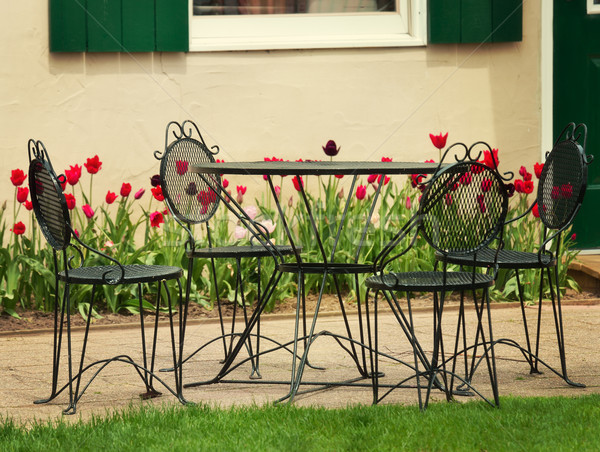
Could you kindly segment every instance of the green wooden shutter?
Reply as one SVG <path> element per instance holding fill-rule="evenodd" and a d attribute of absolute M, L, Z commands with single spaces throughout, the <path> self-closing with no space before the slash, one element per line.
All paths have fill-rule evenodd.
<path fill-rule="evenodd" d="M 180 52 L 189 50 L 189 7 L 188 0 L 49 0 L 50 44 L 50 52 L 122 52 L 142 52 L 161 51 Z"/>
<path fill-rule="evenodd" d="M 122 0 L 122 41 L 124 50 L 131 52 L 151 52 L 156 49 L 155 38 L 155 0 Z"/>
<path fill-rule="evenodd" d="M 156 0 L 156 51 L 168 51 L 172 52 L 189 50 L 189 35 L 188 0 Z"/>
<path fill-rule="evenodd" d="M 522 0 L 429 0 L 428 12 L 429 18 L 429 43 L 472 43 L 518 41 L 522 40 Z"/>
<path fill-rule="evenodd" d="M 122 9 L 121 0 L 87 0 L 87 31 L 88 41 L 87 50 L 90 52 L 118 52 L 122 50 L 122 35 L 121 31 L 122 17 Z"/>
<path fill-rule="evenodd" d="M 87 36 L 85 6 L 86 6 L 86 0 L 50 0 L 49 7 L 49 23 L 50 35 L 49 46 L 51 52 L 81 52 L 87 50 Z"/>

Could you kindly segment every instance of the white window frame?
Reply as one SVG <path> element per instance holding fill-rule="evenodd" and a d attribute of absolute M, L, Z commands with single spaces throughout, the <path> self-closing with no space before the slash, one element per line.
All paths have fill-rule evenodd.
<path fill-rule="evenodd" d="M 587 0 L 587 14 L 600 14 L 600 4 L 597 3 L 592 0 Z"/>
<path fill-rule="evenodd" d="M 190 0 L 190 52 L 217 51 L 287 49 L 341 48 L 356 47 L 389 47 L 422 46 L 426 44 L 426 36 L 427 0 L 399 0 L 399 11 L 394 13 L 332 14 L 247 15 L 209 16 L 194 16 L 192 10 L 193 0 Z"/>

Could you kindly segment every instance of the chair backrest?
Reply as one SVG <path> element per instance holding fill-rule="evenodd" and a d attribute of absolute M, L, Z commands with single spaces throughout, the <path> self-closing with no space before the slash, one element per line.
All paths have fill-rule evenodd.
<path fill-rule="evenodd" d="M 70 217 L 66 201 L 62 188 L 49 159 L 48 154 L 42 142 L 30 139 L 28 143 L 29 158 L 30 162 L 29 169 L 29 186 L 34 212 L 41 231 L 50 245 L 56 250 L 63 250 L 69 245 L 71 237 Z"/>
<path fill-rule="evenodd" d="M 500 234 L 508 211 L 508 198 L 504 183 L 498 172 L 479 162 L 465 161 L 450 165 L 439 170 L 429 182 L 423 194 L 419 209 L 420 233 L 430 245 L 443 254 L 471 254 L 486 246 Z"/>
<path fill-rule="evenodd" d="M 180 220 L 190 224 L 206 222 L 212 217 L 218 208 L 220 199 L 215 193 L 220 188 L 221 182 L 219 175 L 205 175 L 205 181 L 199 175 L 190 171 L 190 167 L 195 164 L 215 161 L 214 155 L 218 152 L 218 147 L 213 146 L 214 152 L 208 149 L 196 125 L 190 121 L 186 121 L 181 124 L 174 122 L 169 123 L 166 130 L 165 150 L 163 154 L 154 153 L 161 161 L 160 170 L 161 188 L 170 211 Z M 171 133 L 175 139 L 171 141 Z"/>
<path fill-rule="evenodd" d="M 573 220 L 583 201 L 587 185 L 587 166 L 590 162 L 586 156 L 584 148 L 587 130 L 584 124 L 577 125 L 571 123 L 563 132 L 547 157 L 539 181 L 537 195 L 537 200 L 539 215 L 541 220 L 547 228 L 557 230 L 566 228 Z M 583 145 L 578 142 L 582 141 Z"/>

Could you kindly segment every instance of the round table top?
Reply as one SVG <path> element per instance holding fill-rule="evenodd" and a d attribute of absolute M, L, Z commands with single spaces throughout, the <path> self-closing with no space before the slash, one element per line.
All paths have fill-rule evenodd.
<path fill-rule="evenodd" d="M 195 173 L 218 174 L 263 175 L 347 175 L 392 174 L 430 174 L 436 172 L 439 163 L 411 162 L 352 161 L 304 161 L 300 162 L 290 161 L 250 161 L 248 162 L 208 162 L 200 164 L 190 165 L 190 171 Z"/>

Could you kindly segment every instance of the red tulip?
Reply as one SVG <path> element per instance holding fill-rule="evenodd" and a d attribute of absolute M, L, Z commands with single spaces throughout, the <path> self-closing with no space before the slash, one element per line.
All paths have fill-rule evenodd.
<path fill-rule="evenodd" d="M 32 202 L 30 201 L 25 201 L 24 205 L 26 209 L 26 210 L 31 211 L 33 208 Z"/>
<path fill-rule="evenodd" d="M 185 161 L 178 160 L 177 162 L 176 160 L 176 170 L 179 175 L 184 175 L 188 170 L 189 162 Z"/>
<path fill-rule="evenodd" d="M 247 189 L 247 187 L 245 186 L 238 186 L 240 185 L 236 186 L 237 192 L 239 194 L 245 195 L 244 194 L 246 193 Z"/>
<path fill-rule="evenodd" d="M 10 230 L 16 235 L 21 235 L 25 233 L 26 227 L 24 223 L 20 221 L 19 222 L 14 224 L 13 228 Z"/>
<path fill-rule="evenodd" d="M 228 187 L 229 183 L 230 182 L 226 179 L 222 179 L 222 187 L 226 189 Z"/>
<path fill-rule="evenodd" d="M 368 176 L 367 182 L 370 184 L 374 184 L 377 179 L 377 175 L 376 174 L 372 174 Z"/>
<path fill-rule="evenodd" d="M 356 196 L 358 200 L 361 200 L 365 198 L 367 191 L 367 187 L 364 185 L 359 185 L 357 188 L 356 192 Z"/>
<path fill-rule="evenodd" d="M 487 192 L 491 189 L 492 185 L 492 180 L 487 178 L 481 182 L 481 189 L 483 192 Z"/>
<path fill-rule="evenodd" d="M 384 185 L 387 185 L 389 182 L 391 177 L 385 176 L 384 181 Z M 378 184 L 380 184 L 381 183 L 382 175 L 379 175 L 377 179 Z"/>
<path fill-rule="evenodd" d="M 576 233 L 573 233 L 571 237 L 571 240 L 574 241 L 576 240 Z"/>
<path fill-rule="evenodd" d="M 142 188 L 141 189 L 137 191 L 134 195 L 134 197 L 137 201 L 138 200 L 144 195 L 146 189 Z"/>
<path fill-rule="evenodd" d="M 94 212 L 92 208 L 87 204 L 85 204 L 82 206 L 82 210 L 87 218 L 90 219 L 94 216 Z"/>
<path fill-rule="evenodd" d="M 336 178 L 340 179 L 344 177 L 344 175 L 342 174 L 338 175 L 335 175 Z"/>
<path fill-rule="evenodd" d="M 11 175 L 10 179 L 14 186 L 20 186 L 24 182 L 26 178 L 26 174 L 20 169 L 16 169 L 11 171 Z"/>
<path fill-rule="evenodd" d="M 537 202 L 533 207 L 532 209 L 532 213 L 534 217 L 539 218 L 539 210 Z"/>
<path fill-rule="evenodd" d="M 84 162 L 84 165 L 87 170 L 89 174 L 96 174 L 101 169 L 102 163 L 99 159 L 98 155 L 93 156 L 95 157 L 89 158 L 87 160 L 85 164 Z"/>
<path fill-rule="evenodd" d="M 382 157 L 381 161 L 384 162 L 392 162 L 392 158 L 388 157 Z"/>
<path fill-rule="evenodd" d="M 569 183 L 565 184 L 562 184 L 560 188 L 561 192 L 561 196 L 565 199 L 569 199 L 572 197 L 573 191 L 573 186 Z"/>
<path fill-rule="evenodd" d="M 131 185 L 128 183 L 123 183 L 120 191 L 120 195 L 123 197 L 128 197 L 131 192 Z"/>
<path fill-rule="evenodd" d="M 439 135 L 434 135 L 430 133 L 429 136 L 434 146 L 439 149 L 443 149 L 446 145 L 448 134 L 447 132 L 444 136 L 441 132 Z"/>
<path fill-rule="evenodd" d="M 524 193 L 528 194 L 532 193 L 534 189 L 534 185 L 533 181 L 529 180 L 528 181 L 524 181 Z"/>
<path fill-rule="evenodd" d="M 541 175 L 544 165 L 543 163 L 535 163 L 534 166 L 534 172 L 535 174 L 538 179 L 542 176 Z"/>
<path fill-rule="evenodd" d="M 492 149 L 492 152 L 488 151 L 484 151 L 484 158 L 483 163 L 487 166 L 494 169 L 497 169 L 499 163 L 498 154 L 498 149 Z"/>
<path fill-rule="evenodd" d="M 464 173 L 460 178 L 459 181 L 462 185 L 467 186 L 472 182 L 472 175 L 470 172 L 466 172 L 468 173 Z"/>
<path fill-rule="evenodd" d="M 116 200 L 117 196 L 114 192 L 108 191 L 105 198 L 106 203 L 110 205 L 111 204 Z"/>
<path fill-rule="evenodd" d="M 73 186 L 77 184 L 81 176 L 82 167 L 76 164 L 76 165 L 72 166 L 71 165 L 69 170 L 65 170 L 65 175 L 69 184 Z"/>
<path fill-rule="evenodd" d="M 17 190 L 17 200 L 19 203 L 23 203 L 28 200 L 27 199 L 29 192 L 29 188 L 27 187 L 18 187 Z"/>
<path fill-rule="evenodd" d="M 301 190 L 303 186 L 303 180 L 301 176 L 296 176 L 292 178 L 293 184 L 296 190 L 297 191 L 301 191 Z"/>
<path fill-rule="evenodd" d="M 519 173 L 522 177 L 524 181 L 530 181 L 532 178 L 531 172 L 530 174 L 525 167 L 526 166 L 521 166 L 519 172 Z"/>
<path fill-rule="evenodd" d="M 155 199 L 160 202 L 164 201 L 164 196 L 162 190 L 162 188 L 159 184 L 158 186 L 152 188 L 151 191 L 152 194 Z"/>
<path fill-rule="evenodd" d="M 164 218 L 162 213 L 158 211 L 156 211 L 150 214 L 150 223 L 152 227 L 156 227 L 156 228 L 160 227 L 160 224 L 164 223 Z"/>
<path fill-rule="evenodd" d="M 69 210 L 73 210 L 74 209 L 76 205 L 76 201 L 75 196 L 69 193 L 66 193 L 64 194 L 67 206 Z"/>
<path fill-rule="evenodd" d="M 481 213 L 485 213 L 486 211 L 485 199 L 483 194 L 481 194 L 477 196 L 476 199 L 478 203 Z"/>

